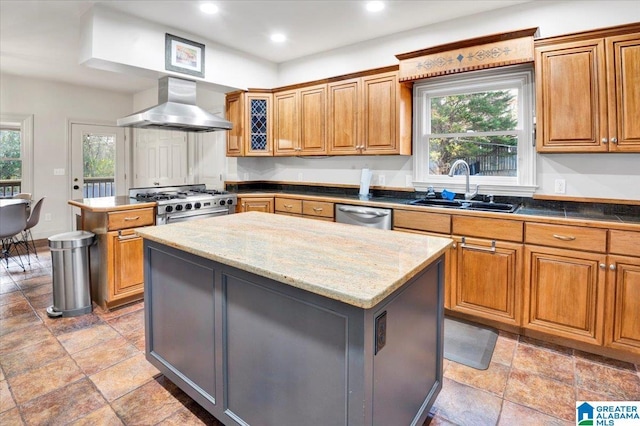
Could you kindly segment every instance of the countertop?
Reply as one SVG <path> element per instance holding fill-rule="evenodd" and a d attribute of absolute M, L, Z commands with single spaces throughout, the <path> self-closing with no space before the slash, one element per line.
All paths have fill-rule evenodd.
<path fill-rule="evenodd" d="M 409 233 L 393 232 L 303 218 L 255 212 L 244 213 L 153 227 L 137 228 L 136 232 L 144 238 L 296 287 L 323 296 L 365 309 L 371 308 L 405 283 L 444 253 L 452 243 L 451 239 Z"/>
<path fill-rule="evenodd" d="M 67 204 L 92 212 L 105 212 L 127 210 L 135 208 L 154 208 L 158 204 L 154 201 L 150 202 L 146 201 L 138 201 L 127 196 L 116 196 L 112 197 L 87 198 L 83 199 L 69 200 Z"/>

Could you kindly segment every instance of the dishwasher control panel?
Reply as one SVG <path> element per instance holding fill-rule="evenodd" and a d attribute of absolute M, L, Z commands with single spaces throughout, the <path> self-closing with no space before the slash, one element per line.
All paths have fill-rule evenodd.
<path fill-rule="evenodd" d="M 374 207 L 340 204 L 335 204 L 335 221 L 339 223 L 344 223 L 380 229 L 391 230 L 392 228 L 392 209 L 387 209 Z"/>

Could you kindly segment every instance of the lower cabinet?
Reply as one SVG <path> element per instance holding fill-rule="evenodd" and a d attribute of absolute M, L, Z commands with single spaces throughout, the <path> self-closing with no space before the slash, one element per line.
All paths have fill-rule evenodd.
<path fill-rule="evenodd" d="M 605 346 L 630 352 L 640 356 L 640 257 L 614 256 L 608 256 L 609 277 L 607 291 L 607 300 L 605 312 Z"/>
<path fill-rule="evenodd" d="M 454 237 L 455 241 L 451 267 L 451 286 L 450 290 L 451 310 L 511 325 L 519 326 L 521 322 L 521 311 L 523 297 L 522 282 L 522 244 L 504 242 L 492 240 L 470 238 Z"/>
<path fill-rule="evenodd" d="M 256 211 L 270 213 L 274 213 L 274 197 L 243 197 L 238 199 L 237 209 L 236 212 L 239 213 L 243 212 Z"/>
<path fill-rule="evenodd" d="M 296 199 L 276 197 L 275 200 L 275 213 L 280 214 L 310 218 L 328 221 L 334 221 L 334 203 L 321 201 Z"/>
<path fill-rule="evenodd" d="M 563 249 L 526 245 L 525 250 L 525 275 L 527 279 L 525 283 L 525 306 L 529 307 L 525 315 L 524 328 L 571 340 L 597 345 L 603 345 L 604 296 L 606 273 L 606 256 L 602 254 Z"/>
<path fill-rule="evenodd" d="M 127 299 L 132 297 L 139 297 L 143 292 L 144 283 L 143 264 L 143 239 L 135 234 L 134 230 L 121 230 L 107 233 L 107 268 L 108 282 L 113 284 L 108 288 L 109 294 L 108 303 L 112 305 L 123 299 Z"/>

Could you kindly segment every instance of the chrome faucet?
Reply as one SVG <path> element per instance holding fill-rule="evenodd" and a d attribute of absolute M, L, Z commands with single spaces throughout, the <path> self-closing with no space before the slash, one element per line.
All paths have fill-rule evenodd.
<path fill-rule="evenodd" d="M 454 161 L 451 167 L 449 173 L 449 177 L 453 177 L 455 169 L 460 165 L 464 166 L 465 170 L 466 180 L 465 192 L 464 197 L 465 195 L 465 200 L 472 200 L 478 193 L 478 185 L 476 185 L 474 192 L 470 192 L 470 186 L 469 182 L 470 174 L 470 170 L 469 166 L 467 162 L 461 159 Z"/>

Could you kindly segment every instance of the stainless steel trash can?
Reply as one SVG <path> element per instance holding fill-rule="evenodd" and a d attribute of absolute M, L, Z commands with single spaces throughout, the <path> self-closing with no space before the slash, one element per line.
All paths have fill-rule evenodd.
<path fill-rule="evenodd" d="M 89 248 L 95 241 L 95 234 L 85 231 L 75 231 L 56 235 L 48 238 L 52 262 L 53 284 L 53 305 L 47 308 L 48 317 L 72 317 L 92 312 L 92 307 L 90 291 Z"/>

